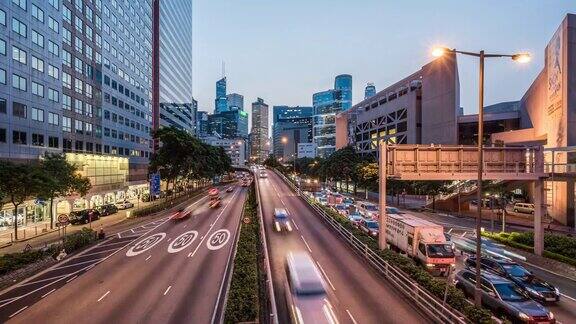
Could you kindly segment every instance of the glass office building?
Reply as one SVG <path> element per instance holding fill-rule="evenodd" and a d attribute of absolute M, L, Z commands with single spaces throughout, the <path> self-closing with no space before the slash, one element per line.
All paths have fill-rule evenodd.
<path fill-rule="evenodd" d="M 334 89 L 342 91 L 342 110 L 349 110 L 352 106 L 352 76 L 347 74 L 344 74 L 336 76 L 334 85 Z"/>
<path fill-rule="evenodd" d="M 343 110 L 343 92 L 340 90 L 328 90 L 323 92 L 315 93 L 313 96 L 314 115 L 313 122 L 313 140 L 317 147 L 317 152 L 318 156 L 325 158 L 332 154 L 335 150 L 336 138 L 336 114 Z"/>
<path fill-rule="evenodd" d="M 226 82 L 226 77 L 223 77 L 223 78 L 217 81 L 216 84 L 216 90 L 215 109 L 215 113 L 218 113 L 223 112 L 228 110 L 228 107 L 226 93 Z"/>
<path fill-rule="evenodd" d="M 313 107 L 309 107 L 273 106 L 273 152 L 275 157 L 287 160 L 297 153 L 297 145 L 300 143 L 308 143 L 312 142 L 312 117 L 314 113 Z M 286 138 L 284 144 L 282 138 Z"/>
<path fill-rule="evenodd" d="M 373 83 L 368 83 L 365 88 L 365 94 L 364 99 L 367 99 L 375 95 L 376 93 L 376 89 Z"/>

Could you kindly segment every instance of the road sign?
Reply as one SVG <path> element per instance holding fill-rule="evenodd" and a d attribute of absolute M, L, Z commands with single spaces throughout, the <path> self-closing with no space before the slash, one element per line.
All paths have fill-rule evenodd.
<path fill-rule="evenodd" d="M 64 214 L 60 214 L 59 216 L 58 214 L 58 222 L 60 226 L 64 226 L 68 224 L 69 222 L 69 220 L 68 215 Z"/>
<path fill-rule="evenodd" d="M 150 194 L 153 196 L 159 195 L 160 193 L 160 184 L 161 180 L 160 175 L 159 173 L 153 173 L 155 174 L 151 174 L 150 181 Z"/>

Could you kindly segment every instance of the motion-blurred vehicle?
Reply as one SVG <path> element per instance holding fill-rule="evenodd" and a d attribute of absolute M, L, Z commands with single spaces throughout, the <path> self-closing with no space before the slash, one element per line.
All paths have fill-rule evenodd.
<path fill-rule="evenodd" d="M 342 204 L 346 205 L 348 207 L 353 206 L 355 202 L 353 198 L 349 197 L 344 197 L 342 201 Z"/>
<path fill-rule="evenodd" d="M 103 205 L 96 208 L 100 213 L 101 216 L 107 216 L 118 212 L 118 207 L 117 207 L 113 204 L 105 204 L 107 205 Z"/>
<path fill-rule="evenodd" d="M 192 214 L 192 209 L 190 208 L 181 208 L 173 215 L 172 219 L 175 220 L 182 220 L 187 218 L 191 216 Z"/>
<path fill-rule="evenodd" d="M 535 276 L 529 271 L 522 266 L 512 261 L 502 258 L 491 258 L 482 256 L 480 263 L 481 268 L 512 281 L 522 288 L 530 297 L 542 303 L 549 302 L 558 302 L 560 298 L 560 293 L 558 289 L 551 284 Z M 477 259 L 474 255 L 465 260 L 466 266 L 475 269 Z"/>
<path fill-rule="evenodd" d="M 120 210 L 127 209 L 134 207 L 134 204 L 131 202 L 127 200 L 122 201 L 116 202 L 115 206 Z"/>
<path fill-rule="evenodd" d="M 451 267 L 453 268 L 455 264 L 455 256 L 451 244 L 446 242 L 443 226 L 421 219 L 409 214 L 388 214 L 386 242 L 393 248 L 407 254 L 425 267 L 427 271 L 434 275 L 447 276 Z"/>
<path fill-rule="evenodd" d="M 344 198 L 341 194 L 337 193 L 332 193 L 327 196 L 328 200 L 328 205 L 335 205 L 342 204 Z"/>
<path fill-rule="evenodd" d="M 229 193 L 233 191 L 235 189 L 231 186 L 226 188 L 226 192 Z"/>
<path fill-rule="evenodd" d="M 389 214 L 395 214 L 399 215 L 403 213 L 397 208 L 395 207 L 388 207 L 387 205 L 386 209 L 386 213 Z"/>
<path fill-rule="evenodd" d="M 259 176 L 261 178 L 267 178 L 267 174 L 266 171 L 260 171 Z"/>
<path fill-rule="evenodd" d="M 494 311 L 497 315 L 506 317 L 514 323 L 555 323 L 554 314 L 537 302 L 531 299 L 522 288 L 511 281 L 489 272 L 482 272 L 482 284 L 481 296 L 482 304 Z M 473 296 L 475 289 L 475 272 L 466 269 L 459 272 L 455 275 L 454 283 L 456 287 L 463 290 L 467 296 Z"/>
<path fill-rule="evenodd" d="M 100 213 L 95 209 L 87 209 L 79 211 L 74 211 L 69 214 L 69 220 L 70 224 L 74 225 L 79 224 L 87 224 L 100 218 Z"/>
<path fill-rule="evenodd" d="M 370 219 L 363 218 L 358 224 L 359 228 L 366 233 L 372 236 L 378 236 L 379 232 L 379 226 L 378 222 Z"/>
<path fill-rule="evenodd" d="M 286 295 L 287 306 L 292 323 L 316 324 L 327 323 L 333 324 L 338 322 L 337 318 L 332 305 L 329 301 L 326 291 L 326 285 L 316 265 L 312 259 L 307 253 L 301 252 L 290 252 L 287 257 L 286 262 L 287 289 L 285 289 Z"/>
<path fill-rule="evenodd" d="M 535 205 L 530 203 L 515 203 L 513 207 L 513 211 L 519 213 L 535 214 L 534 213 L 535 209 Z"/>
<path fill-rule="evenodd" d="M 290 232 L 292 231 L 292 226 L 289 218 L 289 214 L 288 211 L 284 208 L 275 208 L 274 211 L 274 227 L 277 232 L 281 232 L 283 230 Z"/>
<path fill-rule="evenodd" d="M 365 218 L 376 219 L 377 219 L 379 215 L 379 211 L 378 207 L 374 204 L 366 202 L 359 202 L 356 207 L 359 213 L 363 215 Z"/>
<path fill-rule="evenodd" d="M 317 200 L 319 204 L 323 206 L 327 206 L 328 205 L 328 201 L 326 197 L 318 197 Z"/>
<path fill-rule="evenodd" d="M 216 208 L 220 206 L 221 202 L 220 196 L 220 192 L 217 188 L 213 188 L 208 191 L 209 202 L 208 204 L 209 208 Z"/>

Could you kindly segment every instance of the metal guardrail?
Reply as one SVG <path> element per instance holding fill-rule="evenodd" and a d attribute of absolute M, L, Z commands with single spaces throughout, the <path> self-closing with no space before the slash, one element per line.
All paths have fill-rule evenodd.
<path fill-rule="evenodd" d="M 355 237 L 353 233 L 349 231 L 324 211 L 302 196 L 301 191 L 288 179 L 282 174 L 275 171 L 299 196 L 339 234 L 341 238 L 349 244 L 355 252 L 364 257 L 367 262 L 371 265 L 382 275 L 419 308 L 431 317 L 431 319 L 438 323 L 469 323 L 465 316 L 451 307 L 443 304 L 441 300 L 432 295 L 416 282 L 410 278 L 404 272 L 383 259 L 366 244 Z"/>
<path fill-rule="evenodd" d="M 264 255 L 264 264 L 266 272 L 267 282 L 268 283 L 267 287 L 270 305 L 270 318 L 264 323 L 278 324 L 278 315 L 276 302 L 275 298 L 271 272 L 270 259 L 268 252 L 267 241 L 267 237 L 265 231 L 265 224 L 263 215 L 262 206 L 260 195 L 258 179 L 256 174 L 250 170 L 249 172 L 252 173 L 253 181 L 254 181 L 256 198 L 258 202 L 258 208 L 257 212 L 260 220 L 260 232 Z"/>

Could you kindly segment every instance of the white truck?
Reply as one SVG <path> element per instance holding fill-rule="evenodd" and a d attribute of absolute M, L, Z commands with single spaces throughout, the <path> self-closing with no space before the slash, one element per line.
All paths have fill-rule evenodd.
<path fill-rule="evenodd" d="M 432 275 L 448 276 L 449 270 L 455 266 L 455 257 L 454 252 L 450 243 L 446 241 L 443 226 L 435 224 L 429 221 L 421 219 L 409 214 L 388 214 L 386 225 L 386 241 L 392 248 L 408 255 L 424 266 Z"/>

